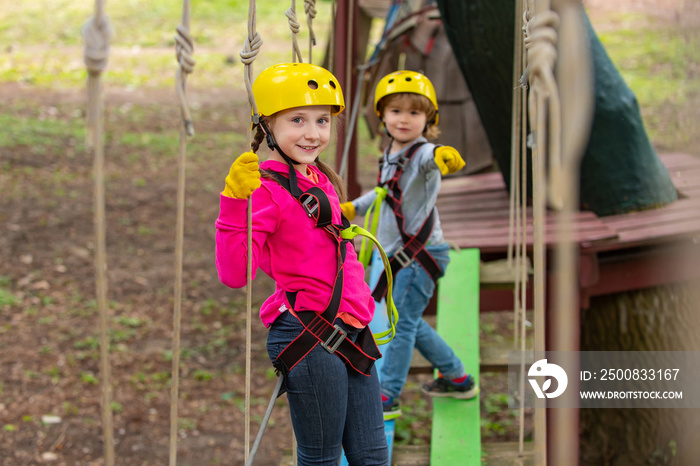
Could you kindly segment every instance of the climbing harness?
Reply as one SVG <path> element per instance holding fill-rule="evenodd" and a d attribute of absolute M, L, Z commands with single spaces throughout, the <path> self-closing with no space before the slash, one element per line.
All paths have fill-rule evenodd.
<path fill-rule="evenodd" d="M 342 224 L 333 224 L 332 219 L 332 211 L 330 202 L 324 191 L 316 186 L 302 193 L 298 186 L 296 171 L 289 162 L 289 178 L 278 172 L 270 170 L 264 172 L 292 195 L 299 203 L 309 218 L 313 220 L 316 228 L 322 228 L 336 241 L 337 271 L 330 299 L 323 312 L 309 311 L 296 311 L 295 315 L 305 328 L 300 335 L 283 350 L 273 363 L 274 367 L 283 375 L 288 374 L 318 343 L 331 354 L 337 354 L 344 362 L 357 371 L 365 375 L 369 375 L 373 364 L 381 356 L 376 345 L 385 341 L 375 341 L 368 326 L 360 332 L 356 344 L 346 338 L 346 332 L 334 323 L 342 297 L 344 264 L 347 251 L 347 243 L 359 234 L 376 241 L 372 235 L 360 228 L 351 226 L 348 220 L 342 215 Z M 397 314 L 392 302 L 388 312 L 391 327 L 389 331 L 391 335 L 387 342 L 393 337 Z M 286 296 L 290 309 L 295 309 L 296 292 L 287 292 Z"/>
<path fill-rule="evenodd" d="M 386 200 L 389 206 L 393 209 L 403 244 L 391 257 L 389 261 L 389 267 L 383 271 L 372 293 L 373 298 L 378 301 L 385 297 L 389 300 L 392 291 L 388 289 L 388 274 L 394 275 L 403 268 L 407 267 L 415 260 L 423 267 L 435 283 L 443 275 L 443 271 L 425 248 L 434 226 L 436 209 L 434 207 L 415 235 L 409 235 L 405 230 L 405 219 L 402 212 L 401 205 L 403 192 L 400 186 L 399 181 L 406 167 L 417 151 L 424 143 L 415 143 L 406 153 L 400 155 L 394 175 L 386 183 L 381 182 L 382 169 L 385 157 L 380 158 L 380 167 L 377 182 L 377 186 L 386 186 L 387 190 Z"/>

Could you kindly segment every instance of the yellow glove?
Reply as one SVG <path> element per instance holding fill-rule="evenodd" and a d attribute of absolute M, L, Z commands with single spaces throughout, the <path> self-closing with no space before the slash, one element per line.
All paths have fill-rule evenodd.
<path fill-rule="evenodd" d="M 445 175 L 457 172 L 465 166 L 465 163 L 457 150 L 449 146 L 440 146 L 435 149 L 435 161 L 442 175 Z"/>
<path fill-rule="evenodd" d="M 356 216 L 356 210 L 352 202 L 350 202 L 340 203 L 340 207 L 343 213 L 348 220 L 353 220 Z"/>
<path fill-rule="evenodd" d="M 225 183 L 225 187 L 222 193 L 223 195 L 231 198 L 244 199 L 248 198 L 252 193 L 256 189 L 261 186 L 258 156 L 254 153 L 249 151 L 242 154 L 234 161 L 226 178 Z"/>

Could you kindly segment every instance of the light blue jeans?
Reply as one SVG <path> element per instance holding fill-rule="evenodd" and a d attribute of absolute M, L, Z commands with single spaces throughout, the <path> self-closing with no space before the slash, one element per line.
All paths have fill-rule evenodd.
<path fill-rule="evenodd" d="M 383 354 L 383 362 L 379 376 L 382 394 L 395 398 L 399 396 L 406 381 L 410 366 L 414 347 L 446 378 L 451 379 L 464 376 L 464 365 L 451 348 L 443 339 L 422 317 L 435 289 L 435 284 L 422 266 L 414 260 L 408 267 L 402 269 L 394 276 L 393 291 L 392 295 L 399 314 L 395 337 L 388 345 L 381 347 Z M 449 260 L 449 244 L 443 244 L 425 247 L 445 273 Z M 382 263 L 376 252 L 371 265 L 381 267 Z M 374 282 L 369 285 L 373 288 Z"/>

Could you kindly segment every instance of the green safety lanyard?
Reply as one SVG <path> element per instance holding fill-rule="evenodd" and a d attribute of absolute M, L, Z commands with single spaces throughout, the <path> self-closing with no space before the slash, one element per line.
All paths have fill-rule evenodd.
<path fill-rule="evenodd" d="M 391 341 L 395 334 L 395 325 L 399 318 L 398 313 L 393 301 L 392 292 L 393 279 L 388 259 L 382 247 L 372 233 L 357 225 L 352 225 L 340 232 L 341 238 L 350 240 L 359 235 L 363 237 L 363 242 L 367 239 L 371 240 L 376 245 L 384 263 L 384 267 L 387 272 L 387 290 L 386 302 L 387 314 L 390 328 L 387 330 L 373 335 L 377 345 L 382 345 Z"/>
<path fill-rule="evenodd" d="M 365 218 L 364 229 L 369 231 L 372 235 L 376 235 L 378 225 L 380 210 L 382 204 L 386 196 L 388 191 L 386 187 L 375 187 L 374 189 L 377 195 L 375 199 L 368 209 Z M 367 237 L 363 237 L 358 258 L 365 268 L 369 265 L 373 248 L 368 242 Z M 370 216 L 371 218 L 371 228 L 370 225 Z"/>

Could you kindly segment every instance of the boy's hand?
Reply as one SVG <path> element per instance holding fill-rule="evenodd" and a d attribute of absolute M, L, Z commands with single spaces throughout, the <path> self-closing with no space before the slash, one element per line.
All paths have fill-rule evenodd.
<path fill-rule="evenodd" d="M 356 216 L 356 210 L 352 202 L 350 202 L 340 203 L 340 207 L 343 213 L 348 220 L 353 220 Z"/>
<path fill-rule="evenodd" d="M 435 161 L 442 175 L 445 175 L 457 172 L 465 166 L 465 163 L 457 150 L 449 146 L 440 146 L 435 149 Z"/>
<path fill-rule="evenodd" d="M 231 198 L 244 199 L 248 198 L 252 193 L 256 189 L 261 186 L 258 156 L 254 153 L 249 151 L 242 154 L 233 162 L 228 175 L 225 180 L 225 187 L 222 193 L 223 195 Z"/>

